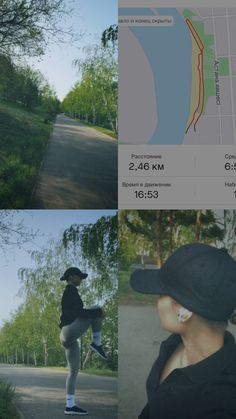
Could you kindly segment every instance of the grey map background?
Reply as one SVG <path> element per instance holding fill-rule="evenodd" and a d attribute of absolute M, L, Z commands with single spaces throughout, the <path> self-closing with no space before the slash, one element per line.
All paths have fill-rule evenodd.
<path fill-rule="evenodd" d="M 171 0 L 173 1 L 167 0 L 119 0 L 119 7 L 125 8 L 134 7 L 142 7 L 140 8 L 147 7 L 187 7 L 185 6 L 192 7 L 222 7 L 222 0 L 197 0 L 199 1 L 193 0 Z M 235 0 L 224 0 L 224 7 L 235 7 Z"/>
<path fill-rule="evenodd" d="M 216 103 L 216 95 L 207 97 L 206 108 L 197 125 L 197 129 L 195 133 L 192 125 L 187 134 L 183 136 L 183 144 L 196 144 L 201 145 L 210 144 L 218 145 L 225 144 L 236 145 L 236 16 L 236 8 L 217 8 L 201 7 L 202 2 L 199 1 L 197 7 L 192 7 L 197 16 L 193 16 L 192 20 L 203 22 L 205 33 L 214 35 L 214 53 L 216 60 L 222 57 L 227 57 L 229 61 L 229 74 L 225 76 L 219 75 L 219 83 L 220 105 Z M 119 119 L 120 123 L 119 132 L 120 143 L 135 144 L 144 144 L 149 142 L 158 125 L 158 90 L 156 95 L 152 69 L 144 51 L 138 41 L 129 28 L 122 25 L 119 30 Z M 162 7 L 162 2 L 147 1 L 145 7 Z M 126 7 L 131 6 L 137 8 L 137 4 L 144 7 L 143 3 L 130 0 L 126 3 Z M 170 5 L 185 5 L 176 1 L 165 4 L 166 9 Z M 214 78 L 214 61 L 212 61 L 210 76 Z M 120 0 L 119 7 L 124 7 L 122 0 Z M 191 9 L 191 1 L 186 5 Z M 178 7 L 179 12 L 183 12 L 182 7 Z M 165 144 L 165 137 L 160 143 Z M 166 44 L 163 37 L 163 46 Z M 181 113 L 181 108 L 176 111 Z M 204 77 L 210 77 L 206 73 Z M 213 5 L 217 6 L 216 0 Z M 229 5 L 226 1 L 224 6 Z M 168 121 L 168 114 L 165 119 Z"/>

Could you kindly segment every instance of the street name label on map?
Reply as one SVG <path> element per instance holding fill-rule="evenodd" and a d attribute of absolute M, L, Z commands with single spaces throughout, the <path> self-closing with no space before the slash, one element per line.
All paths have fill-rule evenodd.
<path fill-rule="evenodd" d="M 119 22 L 119 26 L 163 26 L 173 26 L 173 17 L 171 16 L 162 16 L 157 18 L 152 15 L 153 16 L 126 16 L 124 17 L 120 16 L 118 22 Z"/>

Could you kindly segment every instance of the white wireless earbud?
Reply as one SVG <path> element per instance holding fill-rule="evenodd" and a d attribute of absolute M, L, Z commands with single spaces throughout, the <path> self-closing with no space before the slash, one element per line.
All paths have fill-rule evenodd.
<path fill-rule="evenodd" d="M 183 307 L 180 307 L 177 314 L 177 318 L 179 322 L 184 322 L 191 318 L 191 317 L 193 313 L 187 309 Z"/>

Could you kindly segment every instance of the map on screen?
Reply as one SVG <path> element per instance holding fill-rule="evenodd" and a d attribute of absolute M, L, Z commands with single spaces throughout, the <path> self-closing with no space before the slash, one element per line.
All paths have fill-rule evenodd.
<path fill-rule="evenodd" d="M 232 145 L 236 145 L 236 8 L 119 8 L 119 141 L 124 144 L 155 144 Z"/>

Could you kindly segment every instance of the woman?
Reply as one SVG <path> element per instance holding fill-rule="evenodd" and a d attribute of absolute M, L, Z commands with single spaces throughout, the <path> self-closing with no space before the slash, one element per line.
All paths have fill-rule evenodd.
<path fill-rule="evenodd" d="M 140 414 L 139 419 L 228 419 L 236 418 L 236 346 L 233 336 L 225 329 L 229 318 L 235 325 L 236 292 L 236 263 L 224 249 L 219 249 L 203 244 L 195 243 L 180 247 L 163 265 L 160 270 L 155 269 L 137 270 L 131 275 L 131 285 L 133 289 L 139 292 L 158 295 L 157 304 L 161 325 L 167 330 L 172 333 L 168 339 L 161 344 L 159 355 L 152 368 L 147 381 L 147 394 L 148 402 Z"/>
<path fill-rule="evenodd" d="M 65 353 L 69 368 L 69 372 L 66 383 L 66 407 L 64 413 L 70 415 L 87 415 L 88 412 L 75 404 L 75 386 L 79 368 L 79 347 L 77 339 L 83 335 L 87 329 L 91 326 L 93 335 L 93 340 L 89 347 L 103 359 L 107 359 L 101 344 L 101 333 L 102 319 L 104 315 L 102 308 L 97 307 L 89 309 L 84 309 L 82 301 L 77 289 L 80 285 L 83 279 L 87 278 L 87 274 L 81 272 L 77 267 L 70 267 L 59 280 L 67 282 L 61 301 L 62 312 L 59 325 L 61 329 L 60 340 L 65 349 Z"/>

